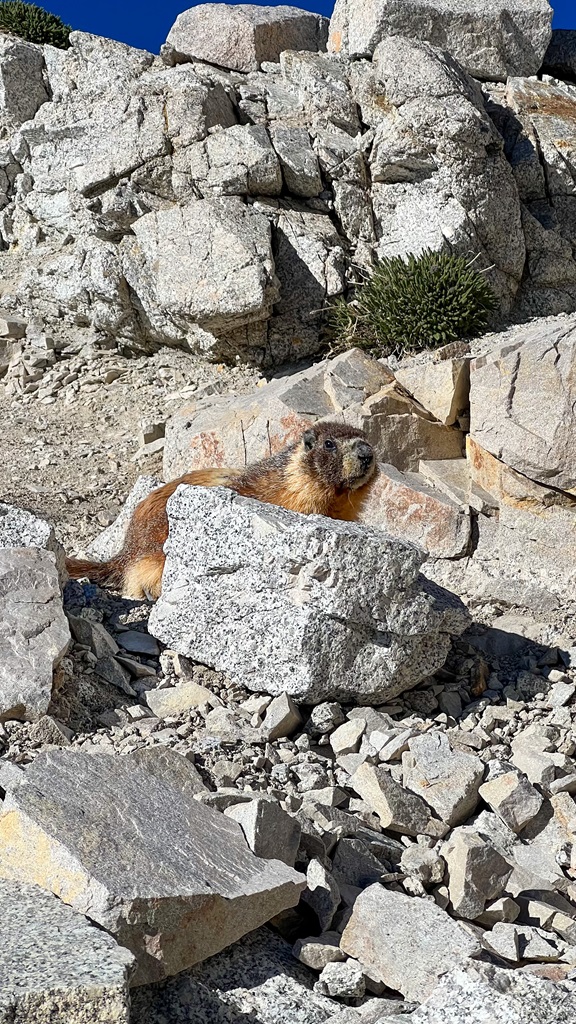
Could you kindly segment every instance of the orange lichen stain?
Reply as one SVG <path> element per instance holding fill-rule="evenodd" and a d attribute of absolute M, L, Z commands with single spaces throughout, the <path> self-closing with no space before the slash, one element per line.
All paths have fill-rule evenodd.
<path fill-rule="evenodd" d="M 51 891 L 66 903 L 72 904 L 86 891 L 86 874 L 81 868 L 75 869 L 63 865 L 64 858 L 70 859 L 70 855 L 63 846 L 44 832 L 28 817 L 16 809 L 7 811 L 0 820 L 0 877 L 17 880 L 37 885 L 46 890 Z"/>
<path fill-rule="evenodd" d="M 223 446 L 215 432 L 201 432 L 192 439 L 189 446 L 190 456 L 189 466 L 200 469 L 215 467 L 219 468 L 225 465 L 225 454 Z"/>
<path fill-rule="evenodd" d="M 342 32 L 335 30 L 330 33 L 330 47 L 333 53 L 339 53 L 341 49 L 342 43 Z"/>

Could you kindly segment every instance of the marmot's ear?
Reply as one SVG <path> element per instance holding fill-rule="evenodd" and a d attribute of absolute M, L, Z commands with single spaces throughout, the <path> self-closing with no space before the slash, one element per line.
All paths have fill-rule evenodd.
<path fill-rule="evenodd" d="M 315 430 L 312 427 L 304 432 L 302 440 L 303 440 L 304 447 L 306 450 L 310 450 L 314 447 L 317 437 Z"/>

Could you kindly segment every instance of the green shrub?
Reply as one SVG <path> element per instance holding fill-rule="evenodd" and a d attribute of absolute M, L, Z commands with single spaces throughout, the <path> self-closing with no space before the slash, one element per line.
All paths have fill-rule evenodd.
<path fill-rule="evenodd" d="M 353 300 L 349 303 L 340 297 L 330 309 L 329 320 L 337 349 L 360 346 L 378 356 L 416 352 L 426 348 L 436 348 L 453 341 L 479 333 L 487 324 L 489 313 L 496 308 L 496 297 L 482 274 L 476 271 L 466 257 L 424 250 L 419 256 L 411 255 L 405 260 L 401 257 L 385 257 L 377 263 L 370 278 L 364 283 L 357 286 Z"/>
<path fill-rule="evenodd" d="M 12 33 L 30 42 L 41 44 L 48 44 L 61 48 L 69 48 L 69 40 L 70 26 L 64 24 L 61 19 L 38 6 L 18 0 L 0 0 L 0 31 Z"/>

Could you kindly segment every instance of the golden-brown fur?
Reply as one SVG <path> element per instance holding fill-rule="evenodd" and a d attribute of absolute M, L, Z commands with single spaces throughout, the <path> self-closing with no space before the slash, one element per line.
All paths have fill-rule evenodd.
<path fill-rule="evenodd" d="M 119 554 L 104 563 L 67 558 L 67 568 L 73 578 L 87 577 L 94 581 L 122 590 L 125 597 L 159 597 L 165 557 L 162 549 L 168 535 L 167 501 L 179 485 L 208 486 L 228 486 L 239 494 L 304 514 L 321 514 L 332 518 L 350 520 L 355 519 L 364 487 L 373 475 L 375 468 L 374 452 L 362 432 L 340 424 L 324 423 L 305 431 L 300 440 L 275 455 L 243 470 L 225 469 L 209 469 L 193 471 L 156 489 L 137 506 L 128 527 L 123 547 Z"/>

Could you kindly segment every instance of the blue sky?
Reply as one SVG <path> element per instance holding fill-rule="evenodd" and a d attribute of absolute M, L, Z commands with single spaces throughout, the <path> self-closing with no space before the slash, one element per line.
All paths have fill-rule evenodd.
<path fill-rule="evenodd" d="M 186 0 L 165 0 L 159 3 L 148 0 L 99 0 L 95 3 L 80 3 L 76 0 L 36 0 L 40 5 L 58 15 L 74 28 L 121 40 L 134 46 L 157 52 L 164 41 L 171 26 L 180 12 L 194 5 Z M 576 5 L 574 0 L 557 0 L 553 5 L 555 13 L 554 28 L 576 28 Z M 334 4 L 325 0 L 293 0 L 295 6 L 329 15 Z"/>

